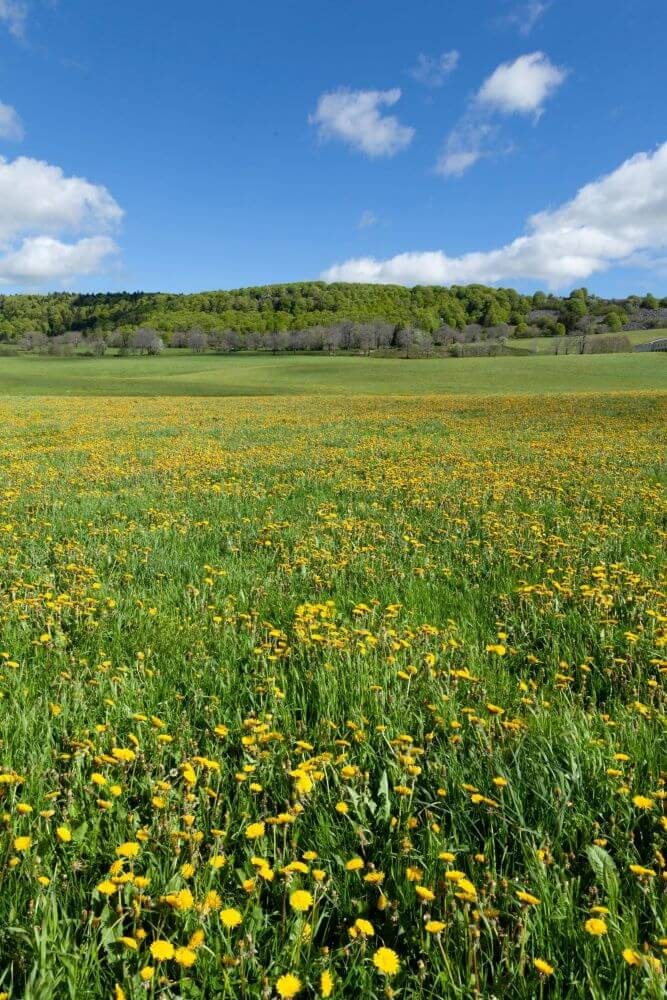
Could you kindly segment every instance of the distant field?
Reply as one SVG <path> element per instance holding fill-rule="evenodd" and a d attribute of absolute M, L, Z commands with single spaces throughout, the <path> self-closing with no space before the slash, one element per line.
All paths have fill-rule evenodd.
<path fill-rule="evenodd" d="M 512 349 L 536 350 L 538 353 L 549 354 L 554 352 L 558 339 L 553 337 L 535 337 L 533 338 L 513 338 L 508 341 L 508 346 Z M 645 343 L 658 339 L 667 335 L 667 330 L 661 329 L 654 330 L 635 330 L 622 333 L 633 346 Z M 601 334 L 597 337 L 604 338 L 611 335 Z"/>
<path fill-rule="evenodd" d="M 667 387 L 666 356 L 658 353 L 591 356 L 555 356 L 409 360 L 334 356 L 271 356 L 167 355 L 157 358 L 52 358 L 21 356 L 0 358 L 0 395 L 163 396 L 246 396 L 316 394 L 335 395 L 388 394 L 480 394 L 485 395 L 623 391 L 639 391 Z"/>

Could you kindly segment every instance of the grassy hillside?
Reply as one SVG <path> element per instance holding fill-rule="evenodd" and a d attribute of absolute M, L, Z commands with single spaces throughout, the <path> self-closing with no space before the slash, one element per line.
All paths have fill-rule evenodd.
<path fill-rule="evenodd" d="M 666 386 L 667 356 L 660 354 L 624 354 L 620 355 L 413 360 L 352 357 L 292 356 L 221 356 L 165 355 L 155 358 L 46 358 L 33 355 L 0 358 L 0 395 L 171 396 L 199 396 L 321 394 L 342 395 L 398 393 L 403 394 L 445 393 L 450 394 L 480 393 L 485 395 L 649 390 Z"/>

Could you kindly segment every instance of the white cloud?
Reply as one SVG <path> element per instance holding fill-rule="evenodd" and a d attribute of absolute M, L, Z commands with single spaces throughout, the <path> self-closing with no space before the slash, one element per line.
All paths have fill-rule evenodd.
<path fill-rule="evenodd" d="M 541 0 L 530 0 L 532 1 L 517 6 L 504 20 L 508 23 L 516 27 L 521 35 L 525 36 L 529 35 L 540 20 L 551 6 L 551 2 L 541 2 Z"/>
<path fill-rule="evenodd" d="M 477 96 L 477 101 L 481 104 L 505 113 L 532 113 L 538 115 L 542 114 L 544 101 L 562 84 L 567 74 L 566 70 L 551 63 L 548 57 L 542 51 L 521 56 L 513 62 L 504 63 L 498 66 L 482 85 Z"/>
<path fill-rule="evenodd" d="M 21 234 L 33 233 L 56 235 L 64 231 L 81 232 L 93 232 L 101 227 L 105 229 L 121 220 L 123 212 L 106 188 L 75 176 L 66 177 L 61 168 L 32 158 L 20 157 L 10 162 L 0 156 L 0 240 L 12 238 Z"/>
<path fill-rule="evenodd" d="M 492 155 L 491 143 L 499 130 L 490 123 L 469 112 L 464 115 L 457 125 L 450 133 L 435 167 L 435 172 L 443 176 L 462 176 L 464 172 L 481 159 Z"/>
<path fill-rule="evenodd" d="M 80 177 L 67 177 L 59 167 L 27 157 L 19 157 L 11 162 L 0 156 L 0 282 L 35 284 L 69 280 L 78 274 L 89 274 L 100 267 L 106 257 L 117 250 L 115 243 L 106 233 L 122 220 L 123 211 L 104 186 L 94 184 Z M 62 241 L 61 237 L 68 234 L 83 238 L 71 243 Z"/>
<path fill-rule="evenodd" d="M 611 173 L 581 188 L 573 199 L 556 209 L 538 213 L 528 220 L 527 233 L 498 249 L 450 257 L 441 251 L 403 253 L 387 260 L 362 258 L 335 265 L 323 273 L 323 280 L 410 284 L 444 284 L 477 282 L 493 284 L 524 279 L 534 279 L 555 289 L 618 265 L 632 265 L 637 258 L 660 261 L 660 252 L 667 248 L 667 141 L 651 153 L 639 153 L 627 160 Z"/>
<path fill-rule="evenodd" d="M 109 256 L 118 252 L 118 247 L 111 238 L 104 236 L 84 238 L 74 243 L 68 244 L 48 236 L 25 238 L 19 248 L 0 257 L 0 283 L 23 285 L 53 283 L 66 283 L 76 276 L 89 275 L 99 271 L 106 263 Z"/>
<path fill-rule="evenodd" d="M 12 106 L 0 102 L 0 138 L 15 141 L 21 141 L 24 137 L 24 130 L 22 122 L 17 112 Z"/>
<path fill-rule="evenodd" d="M 410 71 L 410 75 L 416 80 L 426 86 L 434 88 L 442 86 L 445 80 L 456 68 L 461 54 L 456 50 L 449 50 L 436 58 L 420 53 L 418 57 L 416 66 Z"/>
<path fill-rule="evenodd" d="M 6 23 L 10 32 L 16 37 L 20 38 L 24 35 L 26 16 L 27 18 L 27 4 L 21 0 L 0 0 L 0 21 Z"/>
<path fill-rule="evenodd" d="M 322 140 L 339 139 L 371 157 L 392 156 L 404 149 L 411 143 L 415 133 L 413 128 L 401 124 L 395 116 L 381 114 L 382 106 L 391 107 L 397 103 L 401 96 L 401 90 L 397 88 L 385 91 L 353 91 L 346 88 L 341 88 L 336 91 L 323 94 L 319 99 L 316 112 L 309 117 L 309 122 L 317 127 Z"/>
<path fill-rule="evenodd" d="M 362 212 L 358 225 L 358 228 L 362 229 L 369 228 L 377 224 L 378 218 L 372 210 L 367 209 Z"/>

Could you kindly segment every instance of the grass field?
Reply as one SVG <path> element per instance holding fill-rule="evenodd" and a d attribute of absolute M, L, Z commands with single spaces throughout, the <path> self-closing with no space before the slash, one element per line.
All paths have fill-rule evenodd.
<path fill-rule="evenodd" d="M 581 998 L 662 998 L 666 956 L 665 780 L 664 395 L 658 392 L 665 358 L 640 356 L 367 363 L 362 359 L 223 359 L 64 361 L 2 360 L 0 411 L 0 879 L 0 993 L 15 1000 L 182 998 Z M 245 392 L 246 398 L 175 398 Z"/>
<path fill-rule="evenodd" d="M 547 337 L 534 337 L 532 338 L 513 338 L 508 341 L 508 346 L 513 349 L 530 350 L 542 354 L 553 354 L 559 338 Z M 635 330 L 623 332 L 622 336 L 626 337 L 632 346 L 651 342 L 665 336 L 667 331 L 663 329 L 656 329 L 652 330 Z M 600 334 L 594 336 L 603 338 L 610 335 Z"/>
<path fill-rule="evenodd" d="M 638 391 L 654 388 L 667 378 L 667 359 L 663 353 L 587 356 L 404 360 L 339 356 L 247 356 L 191 355 L 94 359 L 82 357 L 65 359 L 24 356 L 0 358 L 0 395 L 171 396 L 247 396 L 313 394 L 421 394 L 425 393 L 488 394 L 546 393 L 581 391 Z"/>

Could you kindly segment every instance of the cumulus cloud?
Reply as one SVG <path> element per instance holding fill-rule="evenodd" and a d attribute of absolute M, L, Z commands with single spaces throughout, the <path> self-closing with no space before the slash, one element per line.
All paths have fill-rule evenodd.
<path fill-rule="evenodd" d="M 411 143 L 415 133 L 414 128 L 401 124 L 395 116 L 383 114 L 381 108 L 394 106 L 401 98 L 401 89 L 395 88 L 385 91 L 354 91 L 347 88 L 342 88 L 320 96 L 315 114 L 309 116 L 309 122 L 317 127 L 320 138 L 324 140 L 338 139 L 371 157 L 392 156 L 404 149 Z"/>
<path fill-rule="evenodd" d="M 24 130 L 22 122 L 17 112 L 12 106 L 0 102 L 0 138 L 15 141 L 21 141 L 24 137 Z"/>
<path fill-rule="evenodd" d="M 437 57 L 430 56 L 420 53 L 415 66 L 410 71 L 410 75 L 418 82 L 432 88 L 437 88 L 443 85 L 446 79 L 457 67 L 460 56 L 458 50 L 450 50 Z"/>
<path fill-rule="evenodd" d="M 660 252 L 667 249 L 667 142 L 650 153 L 637 153 L 612 172 L 582 187 L 573 199 L 556 209 L 537 213 L 528 220 L 526 233 L 498 249 L 449 257 L 443 251 L 409 252 L 384 260 L 366 257 L 335 265 L 323 273 L 323 280 L 406 284 L 499 283 L 532 278 L 556 288 L 579 281 L 616 265 L 631 265 L 636 259 L 660 261 Z"/>
<path fill-rule="evenodd" d="M 115 243 L 107 233 L 121 221 L 123 212 L 106 188 L 79 177 L 65 175 L 60 167 L 22 156 L 10 162 L 0 156 L 0 282 L 35 284 L 69 280 L 78 274 L 89 274 L 99 269 L 106 257 L 117 250 Z M 62 236 L 77 236 L 76 242 L 63 242 Z"/>
<path fill-rule="evenodd" d="M 0 0 L 0 21 L 5 23 L 11 33 L 16 37 L 21 38 L 24 34 L 27 15 L 27 4 L 21 0 Z"/>
<path fill-rule="evenodd" d="M 482 85 L 477 95 L 477 102 L 504 113 L 532 113 L 538 115 L 542 114 L 544 102 L 563 83 L 567 74 L 566 70 L 553 64 L 545 54 L 540 51 L 521 56 L 514 61 L 499 65 Z"/>
<path fill-rule="evenodd" d="M 500 129 L 497 123 L 500 114 L 532 113 L 536 122 L 542 114 L 545 102 L 563 81 L 568 73 L 565 69 L 554 65 L 543 52 L 534 52 L 498 66 L 484 82 L 446 139 L 441 153 L 435 165 L 435 172 L 446 177 L 459 177 L 481 159 L 510 153 L 514 147 L 510 141 L 499 142 Z"/>
<path fill-rule="evenodd" d="M 0 257 L 0 282 L 8 284 L 22 284 L 66 283 L 76 276 L 89 275 L 98 272 L 106 263 L 109 256 L 118 252 L 118 247 L 110 237 L 100 236 L 85 238 L 69 244 L 48 236 L 38 236 L 25 239 L 18 248 Z"/>

